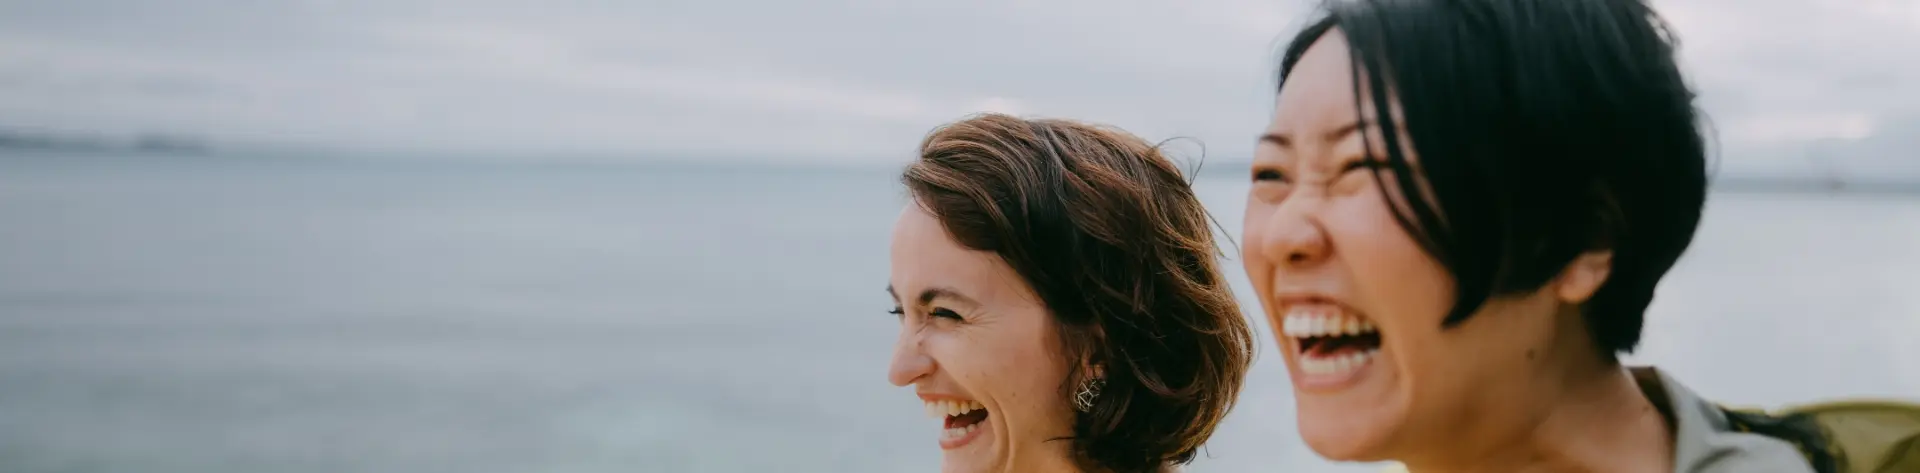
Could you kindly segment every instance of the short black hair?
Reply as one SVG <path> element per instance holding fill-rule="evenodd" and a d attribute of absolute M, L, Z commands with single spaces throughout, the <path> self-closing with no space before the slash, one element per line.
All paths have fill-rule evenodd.
<path fill-rule="evenodd" d="M 1582 309 L 1587 327 L 1607 359 L 1632 350 L 1640 339 L 1646 309 L 1658 283 L 1691 242 L 1702 215 L 1708 185 L 1707 154 L 1694 99 L 1674 59 L 1676 39 L 1659 15 L 1642 0 L 1339 0 L 1322 5 L 1323 16 L 1299 33 L 1285 49 L 1278 76 L 1281 85 L 1306 50 L 1328 32 L 1337 28 L 1348 40 L 1356 90 L 1370 90 L 1373 118 L 1383 132 L 1387 163 L 1404 203 L 1389 198 L 1400 224 L 1457 278 L 1457 301 L 1443 323 L 1449 327 L 1465 320 L 1493 296 L 1539 290 L 1583 252 L 1609 248 L 1613 253 L 1611 275 Z M 1402 139 L 1411 139 L 1425 182 L 1425 190 L 1402 152 Z M 1389 111 L 1397 101 L 1403 124 Z"/>

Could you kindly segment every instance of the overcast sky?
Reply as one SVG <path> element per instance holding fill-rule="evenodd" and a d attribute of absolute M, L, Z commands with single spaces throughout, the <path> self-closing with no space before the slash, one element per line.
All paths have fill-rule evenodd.
<path fill-rule="evenodd" d="M 1244 159 L 1270 110 L 1273 51 L 1302 22 L 1312 3 L 1304 0 L 974 0 L 968 1 L 476 0 L 270 1 L 260 0 L 0 0 L 0 127 L 116 133 L 163 131 L 200 134 L 220 141 L 459 156 L 591 156 L 600 159 L 752 159 L 880 163 L 904 160 L 929 127 L 984 109 L 1113 123 L 1155 139 L 1184 135 L 1202 140 L 1216 159 Z M 1814 154 L 1845 160 L 1844 169 L 1920 174 L 1920 9 L 1920 0 L 1668 0 L 1656 2 L 1683 37 L 1682 53 L 1718 133 L 1726 169 L 1801 172 Z"/>

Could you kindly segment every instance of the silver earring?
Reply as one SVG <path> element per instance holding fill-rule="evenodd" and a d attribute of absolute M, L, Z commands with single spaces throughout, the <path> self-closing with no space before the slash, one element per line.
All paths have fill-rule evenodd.
<path fill-rule="evenodd" d="M 1092 378 L 1083 382 L 1076 393 L 1073 400 L 1074 405 L 1079 412 L 1089 412 L 1094 408 L 1094 403 L 1098 398 L 1105 384 L 1104 378 Z"/>

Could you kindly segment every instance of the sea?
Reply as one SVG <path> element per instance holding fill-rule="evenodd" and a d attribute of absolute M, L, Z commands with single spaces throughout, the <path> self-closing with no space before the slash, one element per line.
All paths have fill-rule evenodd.
<path fill-rule="evenodd" d="M 14 153 L 0 156 L 0 471 L 12 473 L 267 473 L 936 472 L 936 429 L 910 391 L 885 381 L 896 326 L 885 291 L 889 229 L 907 198 L 890 165 L 851 167 L 498 163 L 385 160 L 205 158 Z M 1641 348 L 1628 361 L 1661 366 L 1709 397 L 1733 405 L 1774 406 L 1846 397 L 1920 397 L 1920 195 L 1732 191 L 1714 193 L 1696 243 L 1659 292 Z M 1380 465 L 1336 464 L 1317 458 L 1297 436 L 1288 381 L 1263 319 L 1253 316 L 1261 349 L 1239 404 L 1188 472 L 1378 472 Z M 1196 178 L 1195 186 L 1228 235 L 1238 236 L 1246 184 L 1229 172 Z M 1250 315 L 1257 308 L 1236 261 L 1225 267 Z"/>

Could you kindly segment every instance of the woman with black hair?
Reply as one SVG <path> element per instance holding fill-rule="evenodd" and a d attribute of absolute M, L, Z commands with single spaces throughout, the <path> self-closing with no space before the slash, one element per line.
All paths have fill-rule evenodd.
<path fill-rule="evenodd" d="M 1833 404 L 1780 416 L 1722 410 L 1656 369 L 1623 367 L 1617 355 L 1634 349 L 1657 284 L 1692 241 L 1707 195 L 1707 158 L 1691 93 L 1674 60 L 1672 34 L 1641 0 L 1349 0 L 1328 4 L 1326 16 L 1301 32 L 1285 50 L 1274 117 L 1258 144 L 1246 214 L 1244 264 L 1285 356 L 1296 393 L 1299 430 L 1311 449 L 1333 460 L 1403 462 L 1411 471 L 1803 472 L 1920 470 L 1920 410 L 1897 404 Z"/>

